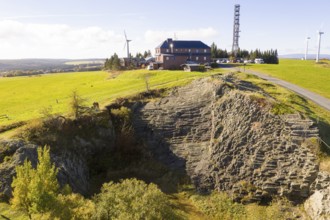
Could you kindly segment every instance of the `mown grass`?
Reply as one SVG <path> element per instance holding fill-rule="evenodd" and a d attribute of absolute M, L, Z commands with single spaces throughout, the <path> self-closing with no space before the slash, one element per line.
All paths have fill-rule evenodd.
<path fill-rule="evenodd" d="M 137 70 L 133 71 L 126 71 L 119 74 L 113 78 L 110 73 L 102 71 L 90 72 L 69 73 L 51 74 L 28 77 L 0 78 L 0 86 L 1 90 L 0 97 L 0 115 L 7 115 L 10 119 L 0 119 L 0 125 L 6 125 L 21 121 L 25 121 L 41 117 L 43 116 L 42 109 L 50 108 L 52 113 L 64 114 L 68 112 L 68 105 L 72 92 L 76 90 L 78 94 L 87 100 L 87 105 L 91 106 L 93 102 L 99 102 L 101 105 L 106 104 L 119 97 L 129 96 L 146 90 L 146 80 L 148 81 L 149 89 L 169 88 L 186 84 L 194 79 L 211 75 L 220 71 L 218 69 L 211 72 L 193 72 L 189 73 L 181 71 L 156 71 Z"/>
<path fill-rule="evenodd" d="M 330 61 L 323 60 L 319 65 L 312 60 L 299 60 L 285 59 L 281 59 L 279 65 L 265 64 L 261 65 L 257 64 L 248 65 L 246 68 L 262 72 L 297 85 L 319 94 L 330 99 Z"/>

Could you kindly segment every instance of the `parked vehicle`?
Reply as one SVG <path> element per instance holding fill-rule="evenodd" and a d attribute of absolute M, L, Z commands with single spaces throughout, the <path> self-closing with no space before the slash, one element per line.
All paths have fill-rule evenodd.
<path fill-rule="evenodd" d="M 257 64 L 263 64 L 264 62 L 264 60 L 260 58 L 256 58 L 254 62 Z"/>
<path fill-rule="evenodd" d="M 147 68 L 147 70 L 154 70 L 153 65 L 148 65 Z"/>

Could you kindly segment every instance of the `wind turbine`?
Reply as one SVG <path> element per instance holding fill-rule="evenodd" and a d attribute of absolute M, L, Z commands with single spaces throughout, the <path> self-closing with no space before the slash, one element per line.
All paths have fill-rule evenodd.
<path fill-rule="evenodd" d="M 318 50 L 316 58 L 316 62 L 318 63 L 319 62 L 320 54 L 321 40 L 322 33 L 323 34 L 325 33 L 321 31 L 318 31 L 318 36 L 319 34 L 318 41 Z"/>
<path fill-rule="evenodd" d="M 312 37 L 307 37 L 306 40 L 306 47 L 305 56 L 305 60 L 307 60 L 308 51 L 309 41 L 311 38 Z"/>
<path fill-rule="evenodd" d="M 125 30 L 124 29 L 124 34 L 126 42 L 125 40 L 124 50 L 126 46 L 127 48 L 127 58 L 130 60 L 129 45 L 129 43 L 133 40 L 129 40 L 127 37 Z"/>

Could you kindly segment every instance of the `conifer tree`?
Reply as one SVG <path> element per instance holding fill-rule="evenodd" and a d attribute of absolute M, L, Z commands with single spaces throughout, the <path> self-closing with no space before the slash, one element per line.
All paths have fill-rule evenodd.
<path fill-rule="evenodd" d="M 22 211 L 29 216 L 29 219 L 31 219 L 32 209 L 32 202 L 29 187 L 31 181 L 35 174 L 34 169 L 33 169 L 30 161 L 25 160 L 23 165 L 21 166 L 16 167 L 16 177 L 13 178 L 12 186 L 13 190 L 13 197 L 11 201 L 13 208 L 17 209 Z"/>
<path fill-rule="evenodd" d="M 16 178 L 15 176 L 12 183 L 13 193 L 13 198 L 11 201 L 13 207 L 21 210 L 27 214 L 31 220 L 32 214 L 37 213 L 45 213 L 51 210 L 55 202 L 59 186 L 56 176 L 58 171 L 55 167 L 51 162 L 50 158 L 49 147 L 45 146 L 44 148 L 38 148 L 38 162 L 36 170 L 33 169 L 31 163 L 26 160 L 23 165 L 16 167 Z"/>

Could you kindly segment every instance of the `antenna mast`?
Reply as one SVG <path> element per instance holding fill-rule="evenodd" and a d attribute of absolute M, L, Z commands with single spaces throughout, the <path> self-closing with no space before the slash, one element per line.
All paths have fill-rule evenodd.
<path fill-rule="evenodd" d="M 240 23 L 240 5 L 238 4 L 236 4 L 234 10 L 234 18 L 233 35 L 233 42 L 232 49 L 232 53 L 236 58 L 239 48 L 239 41 Z"/>

